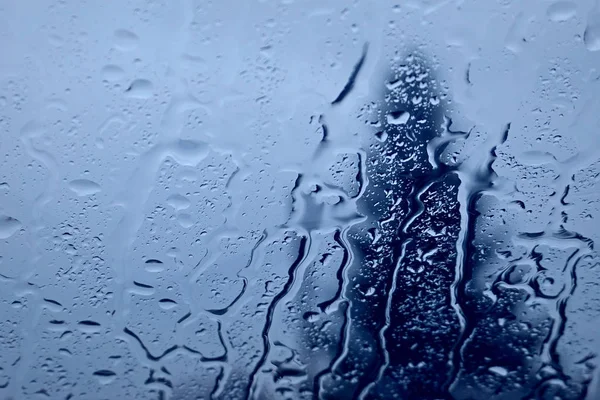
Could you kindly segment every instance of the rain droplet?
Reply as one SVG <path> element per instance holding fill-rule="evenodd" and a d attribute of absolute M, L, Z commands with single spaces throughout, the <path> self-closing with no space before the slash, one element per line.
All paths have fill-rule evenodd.
<path fill-rule="evenodd" d="M 387 132 L 383 131 L 380 131 L 375 134 L 375 135 L 377 139 L 381 142 L 385 142 L 387 140 L 388 136 Z"/>
<path fill-rule="evenodd" d="M 151 272 L 160 272 L 164 270 L 164 265 L 162 261 L 155 259 L 150 259 L 145 262 L 145 267 L 146 271 Z"/>
<path fill-rule="evenodd" d="M 79 321 L 78 325 L 78 329 L 83 332 L 86 333 L 95 333 L 100 331 L 101 325 L 101 324 L 95 321 L 89 320 L 82 320 L 84 321 Z"/>
<path fill-rule="evenodd" d="M 388 124 L 395 125 L 403 125 L 407 123 L 410 117 L 410 113 L 406 111 L 396 111 L 394 112 L 390 112 L 387 116 L 387 120 Z"/>
<path fill-rule="evenodd" d="M 114 32 L 115 40 L 115 46 L 118 50 L 125 51 L 130 51 L 136 48 L 139 40 L 138 36 L 134 33 L 130 31 L 123 29 L 119 29 Z"/>
<path fill-rule="evenodd" d="M 94 376 L 98 378 L 98 379 L 101 384 L 108 384 L 115 380 L 116 374 L 115 372 L 108 370 L 98 370 L 93 373 Z"/>
<path fill-rule="evenodd" d="M 101 191 L 101 188 L 99 184 L 93 181 L 86 179 L 77 179 L 69 182 L 69 189 L 73 191 L 77 196 L 89 196 L 97 193 Z"/>
<path fill-rule="evenodd" d="M 166 255 L 170 257 L 175 258 L 179 257 L 180 253 L 180 251 L 178 248 L 174 247 L 171 247 L 166 253 Z"/>
<path fill-rule="evenodd" d="M 0 215 L 0 239 L 7 239 L 16 233 L 20 229 L 22 225 L 20 221 L 14 218 L 4 215 Z"/>
<path fill-rule="evenodd" d="M 313 322 L 317 322 L 319 319 L 319 313 L 313 312 L 307 312 L 303 314 L 303 318 L 307 321 L 313 323 Z"/>
<path fill-rule="evenodd" d="M 147 99 L 151 97 L 153 93 L 153 86 L 152 82 L 146 79 L 137 79 L 133 81 L 125 92 L 127 97 L 137 99 Z"/>
<path fill-rule="evenodd" d="M 173 308 L 177 306 L 177 302 L 171 299 L 166 298 L 162 298 L 164 299 L 159 300 L 159 306 L 164 310 L 168 310 Z"/>
<path fill-rule="evenodd" d="M 175 149 L 175 153 L 173 155 L 180 164 L 186 163 L 188 165 L 195 165 L 205 158 L 208 152 L 208 145 L 204 142 L 188 140 L 179 140 Z"/>
<path fill-rule="evenodd" d="M 503 377 L 508 375 L 508 371 L 506 368 L 499 366 L 493 366 L 489 368 L 489 371 L 493 373 Z"/>
<path fill-rule="evenodd" d="M 102 68 L 101 72 L 103 79 L 107 81 L 112 82 L 118 81 L 124 78 L 125 73 L 123 69 L 117 65 L 109 64 L 110 65 L 106 65 Z"/>
<path fill-rule="evenodd" d="M 185 228 L 189 228 L 193 226 L 194 222 L 191 216 L 191 215 L 184 213 L 180 213 L 177 217 L 177 221 L 181 227 Z"/>
<path fill-rule="evenodd" d="M 173 194 L 167 198 L 167 204 L 176 210 L 180 210 L 185 209 L 189 207 L 191 203 L 190 202 L 185 196 L 178 194 Z"/>
<path fill-rule="evenodd" d="M 600 50 L 600 11 L 595 13 L 591 14 L 588 20 L 588 23 L 584 32 L 583 39 L 585 45 L 588 50 L 594 52 Z"/>
<path fill-rule="evenodd" d="M 65 41 L 61 36 L 54 34 L 52 34 L 48 36 L 48 40 L 51 45 L 55 47 L 61 47 L 64 45 Z"/>
<path fill-rule="evenodd" d="M 547 15 L 550 20 L 554 22 L 561 22 L 566 21 L 570 19 L 575 16 L 576 12 L 576 7 L 575 3 L 568 1 L 557 1 L 549 6 L 547 10 Z"/>

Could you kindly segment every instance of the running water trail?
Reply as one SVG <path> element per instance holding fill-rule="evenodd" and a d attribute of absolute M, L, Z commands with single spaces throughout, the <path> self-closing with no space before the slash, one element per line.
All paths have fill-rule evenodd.
<path fill-rule="evenodd" d="M 452 369 L 445 387 L 450 391 L 460 370 L 462 362 L 462 347 L 471 334 L 474 322 L 469 320 L 463 309 L 464 295 L 466 286 L 473 276 L 471 260 L 473 249 L 472 245 L 476 232 L 476 221 L 479 214 L 477 210 L 477 202 L 484 193 L 492 191 L 497 175 L 492 166 L 497 157 L 496 152 L 497 147 L 505 143 L 509 135 L 511 124 L 509 123 L 502 129 L 500 137 L 496 139 L 496 143 L 488 144 L 482 149 L 476 152 L 479 156 L 470 157 L 459 167 L 457 172 L 461 182 L 459 189 L 458 201 L 460 205 L 461 225 L 459 238 L 457 242 L 457 257 L 455 279 L 451 288 L 454 307 L 459 317 L 461 333 L 451 353 L 452 361 Z"/>

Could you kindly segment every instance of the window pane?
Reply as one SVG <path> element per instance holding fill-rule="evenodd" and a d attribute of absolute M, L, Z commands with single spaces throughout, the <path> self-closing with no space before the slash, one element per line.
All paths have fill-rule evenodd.
<path fill-rule="evenodd" d="M 457 399 L 597 399 L 600 395 L 600 375 L 596 372 L 600 310 L 600 258 L 597 252 L 600 184 L 600 3 L 595 0 L 526 2 L 463 0 L 352 1 L 282 0 L 157 0 L 32 2 L 9 0 L 0 3 L 0 314 L 0 399 Z"/>

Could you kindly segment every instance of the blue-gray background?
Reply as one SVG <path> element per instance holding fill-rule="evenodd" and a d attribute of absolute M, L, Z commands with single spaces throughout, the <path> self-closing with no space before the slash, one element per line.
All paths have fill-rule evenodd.
<path fill-rule="evenodd" d="M 599 242 L 600 160 L 600 4 L 591 0 L 558 1 L 460 0 L 358 1 L 259 0 L 245 1 L 76 1 L 36 2 L 2 0 L 0 4 L 0 391 L 1 399 L 157 399 L 362 397 L 439 398 L 438 389 L 457 399 L 510 399 L 530 396 L 598 399 L 600 376 L 595 372 L 600 326 L 600 260 L 592 245 Z M 436 130 L 451 118 L 451 131 L 470 132 L 444 144 L 442 158 L 458 179 L 430 207 L 447 218 L 449 237 L 455 240 L 446 262 L 448 277 L 435 283 L 436 260 L 426 281 L 449 298 L 412 318 L 431 320 L 447 314 L 448 331 L 431 348 L 446 357 L 426 375 L 417 372 L 432 360 L 424 351 L 405 363 L 401 355 L 415 346 L 406 343 L 410 322 L 403 322 L 394 295 L 405 283 L 395 243 L 387 242 L 393 262 L 380 264 L 391 277 L 371 286 L 368 251 L 358 251 L 361 236 L 351 231 L 382 216 L 376 191 L 376 171 L 365 163 L 386 158 L 372 145 L 399 131 L 393 126 L 418 123 L 418 111 L 398 116 L 386 91 L 398 90 L 389 83 L 402 65 L 427 71 L 428 92 L 424 101 L 435 109 L 423 117 Z M 387 310 L 374 319 L 373 347 L 361 325 L 360 309 Z M 393 168 L 417 164 L 431 138 L 420 136 L 411 159 L 390 161 Z M 385 180 L 400 200 L 413 194 L 401 191 L 393 171 Z M 339 103 L 333 104 L 364 56 L 352 88 Z M 414 249 L 421 263 L 444 246 Z M 409 88 L 410 97 L 398 100 L 418 108 L 423 100 Z M 494 170 L 482 181 L 475 180 L 486 166 Z M 408 346 L 396 356 L 390 350 L 395 343 Z M 435 327 L 421 335 L 427 347 Z M 467 208 L 470 193 L 478 193 L 472 209 Z M 420 393 L 409 388 L 421 380 Z M 435 173 L 434 162 L 423 173 Z M 424 272 L 408 265 L 410 274 Z"/>

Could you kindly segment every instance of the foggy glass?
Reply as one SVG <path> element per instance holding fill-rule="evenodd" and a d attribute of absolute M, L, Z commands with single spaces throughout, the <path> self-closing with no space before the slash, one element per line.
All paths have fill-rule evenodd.
<path fill-rule="evenodd" d="M 1 1 L 0 7 L 0 399 L 170 399 L 432 399 L 589 399 L 600 399 L 600 371 L 596 370 L 600 341 L 600 257 L 593 247 L 600 239 L 600 45 L 600 1 L 412 0 L 399 1 L 235 0 Z"/>

